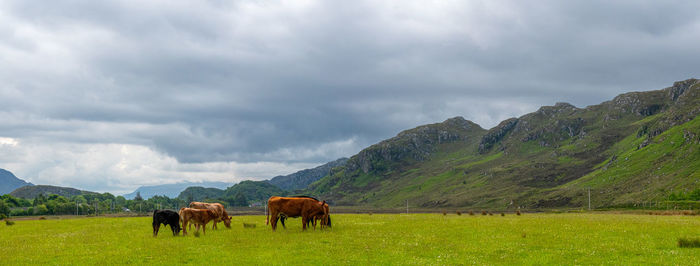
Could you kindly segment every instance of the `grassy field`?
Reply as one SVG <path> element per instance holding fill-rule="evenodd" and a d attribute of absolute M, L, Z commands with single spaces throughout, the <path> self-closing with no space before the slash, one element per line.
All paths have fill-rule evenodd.
<path fill-rule="evenodd" d="M 700 265 L 700 248 L 678 248 L 678 239 L 683 237 L 700 238 L 700 218 L 693 216 L 663 216 L 619 214 L 538 214 L 481 216 L 457 215 L 453 213 L 446 216 L 439 214 L 333 214 L 334 229 L 302 232 L 300 219 L 288 220 L 289 229 L 273 232 L 264 225 L 264 216 L 237 216 L 233 218 L 232 229 L 208 230 L 207 235 L 174 237 L 168 228 L 162 228 L 158 238 L 151 237 L 151 217 L 58 219 L 17 221 L 13 226 L 0 225 L 0 264 L 7 265 L 42 264 L 170 264 L 174 263 L 279 264 L 543 264 L 668 264 Z M 242 223 L 258 224 L 255 229 L 244 229 Z"/>

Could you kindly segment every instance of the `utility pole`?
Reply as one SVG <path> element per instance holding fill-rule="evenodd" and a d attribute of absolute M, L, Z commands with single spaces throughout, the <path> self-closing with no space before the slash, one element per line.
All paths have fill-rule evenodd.
<path fill-rule="evenodd" d="M 406 200 L 406 214 L 410 213 L 409 212 L 408 205 L 408 200 Z"/>
<path fill-rule="evenodd" d="M 588 209 L 591 210 L 591 199 L 590 188 L 588 188 Z"/>
<path fill-rule="evenodd" d="M 78 212 L 78 203 L 76 200 L 76 216 L 79 215 Z"/>

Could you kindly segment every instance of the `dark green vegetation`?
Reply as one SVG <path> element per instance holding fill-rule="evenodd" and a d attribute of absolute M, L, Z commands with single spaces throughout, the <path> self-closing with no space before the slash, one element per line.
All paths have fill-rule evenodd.
<path fill-rule="evenodd" d="M 188 202 L 195 201 L 218 202 L 224 203 L 227 206 L 248 206 L 254 203 L 261 204 L 267 200 L 271 195 L 287 195 L 289 192 L 283 190 L 265 181 L 255 181 L 245 180 L 224 190 L 213 188 L 190 187 L 183 191 L 178 197 L 178 199 Z"/>
<path fill-rule="evenodd" d="M 4 169 L 0 169 L 0 195 L 6 194 L 11 192 L 16 189 L 25 186 L 31 186 L 32 184 L 18 178 L 12 173 Z"/>
<path fill-rule="evenodd" d="M 348 160 L 345 166 L 334 168 L 330 175 L 310 185 L 308 193 L 332 200 L 335 205 L 359 205 L 383 207 L 402 206 L 408 201 L 411 205 L 423 207 L 448 206 L 470 206 L 497 209 L 574 207 L 587 207 L 590 188 L 592 207 L 632 207 L 642 205 L 668 206 L 683 197 L 690 197 L 700 186 L 700 111 L 700 81 L 691 79 L 675 83 L 670 87 L 662 90 L 626 93 L 602 104 L 580 108 L 564 103 L 542 107 L 536 112 L 506 120 L 488 131 L 458 116 L 440 123 L 422 126 L 402 132 L 395 137 L 370 146 Z"/>
<path fill-rule="evenodd" d="M 679 247 L 692 248 L 700 248 L 700 238 L 680 238 L 678 241 L 678 245 Z"/>
<path fill-rule="evenodd" d="M 147 200 L 128 200 L 121 196 L 115 196 L 109 193 L 88 193 L 68 197 L 52 194 L 47 196 L 40 194 L 32 199 L 19 198 L 11 195 L 4 195 L 0 196 L 0 214 L 11 217 L 16 216 L 47 215 L 71 215 L 75 214 L 84 215 L 90 215 L 110 213 L 137 212 L 146 213 L 151 212 L 155 209 L 172 209 L 176 210 L 187 205 L 190 202 L 185 202 L 177 199 L 173 199 L 163 196 L 156 196 L 152 197 Z"/>
<path fill-rule="evenodd" d="M 154 238 L 151 229 L 151 217 L 123 218 L 109 218 L 53 219 L 24 221 L 16 220 L 14 226 L 0 226 L 0 260 L 7 265 L 99 264 L 103 265 L 124 264 L 150 265 L 154 264 L 247 265 L 400 265 L 408 264 L 427 265 L 497 264 L 514 265 L 597 265 L 601 264 L 646 265 L 699 265 L 698 249 L 679 248 L 678 238 L 700 235 L 700 221 L 697 217 L 605 214 L 533 214 L 497 216 L 443 214 L 335 214 L 333 218 L 333 229 L 302 232 L 300 219 L 288 219 L 287 228 L 273 232 L 265 223 L 265 216 L 233 216 L 231 229 L 208 230 L 199 237 L 161 234 Z M 244 228 L 244 224 L 257 224 L 255 228 Z"/>

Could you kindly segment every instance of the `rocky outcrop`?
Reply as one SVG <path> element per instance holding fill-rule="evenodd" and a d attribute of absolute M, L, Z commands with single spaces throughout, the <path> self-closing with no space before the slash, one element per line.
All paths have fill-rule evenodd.
<path fill-rule="evenodd" d="M 448 143 L 460 141 L 464 141 L 473 136 L 481 134 L 484 130 L 478 125 L 461 117 L 457 117 L 448 119 L 441 123 L 426 125 L 401 132 L 397 136 L 366 148 L 349 160 L 346 165 L 347 172 L 353 172 L 359 169 L 365 173 L 377 170 L 384 170 L 387 164 L 404 160 L 423 161 L 429 158 L 431 154 L 435 152 L 438 145 Z"/>
<path fill-rule="evenodd" d="M 498 126 L 497 126 L 489 130 L 487 134 L 483 136 L 479 145 L 478 152 L 482 154 L 486 152 L 497 143 L 509 132 L 515 127 L 518 122 L 518 118 L 511 118 L 501 122 Z"/>
<path fill-rule="evenodd" d="M 267 182 L 276 186 L 282 189 L 291 191 L 306 188 L 310 184 L 330 174 L 331 170 L 336 167 L 343 166 L 348 160 L 348 158 L 342 158 L 314 168 L 302 170 L 286 176 L 277 176 L 268 181 Z"/>

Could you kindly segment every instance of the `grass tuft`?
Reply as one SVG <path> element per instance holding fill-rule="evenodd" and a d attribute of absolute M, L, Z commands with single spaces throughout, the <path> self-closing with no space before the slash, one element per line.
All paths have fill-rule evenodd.
<path fill-rule="evenodd" d="M 700 248 L 700 238 L 679 238 L 678 241 L 678 246 L 682 248 Z"/>

